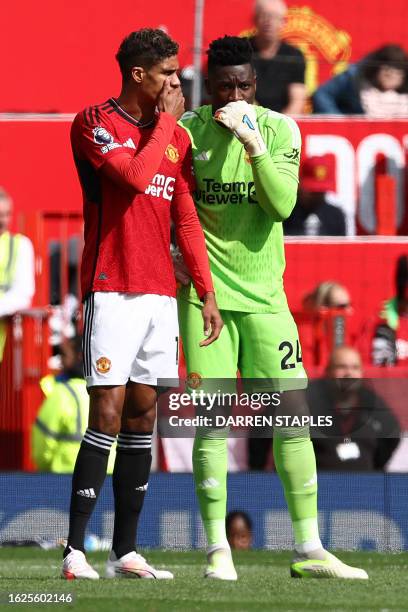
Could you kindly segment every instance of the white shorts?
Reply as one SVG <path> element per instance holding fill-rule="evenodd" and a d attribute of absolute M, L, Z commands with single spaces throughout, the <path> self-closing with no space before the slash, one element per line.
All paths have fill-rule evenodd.
<path fill-rule="evenodd" d="M 84 311 L 83 349 L 84 357 L 84 372 L 88 388 L 95 385 L 124 385 L 129 381 L 156 386 L 159 379 L 178 379 L 178 352 L 179 337 L 176 299 L 167 296 L 148 294 L 131 294 L 112 292 L 94 292 L 85 300 Z"/>

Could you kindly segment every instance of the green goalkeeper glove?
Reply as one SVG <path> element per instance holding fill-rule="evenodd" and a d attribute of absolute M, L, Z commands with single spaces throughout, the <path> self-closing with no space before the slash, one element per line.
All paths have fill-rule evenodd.
<path fill-rule="evenodd" d="M 227 105 L 217 110 L 214 115 L 215 120 L 229 129 L 240 141 L 244 146 L 250 157 L 258 156 L 266 152 L 266 146 L 258 128 L 256 111 L 253 105 L 249 104 L 245 101 L 229 102 Z"/>

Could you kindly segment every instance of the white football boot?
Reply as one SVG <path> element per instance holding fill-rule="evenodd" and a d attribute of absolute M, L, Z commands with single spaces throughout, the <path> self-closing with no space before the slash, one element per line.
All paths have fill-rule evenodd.
<path fill-rule="evenodd" d="M 134 551 L 127 554 L 118 559 L 112 550 L 106 565 L 106 577 L 109 578 L 152 579 L 173 579 L 174 577 L 172 573 L 165 570 L 159 570 L 154 568 L 148 564 L 144 557 Z"/>
<path fill-rule="evenodd" d="M 89 565 L 83 552 L 70 547 L 71 551 L 64 559 L 61 573 L 62 577 L 68 580 L 81 579 L 86 579 L 95 580 L 99 579 L 99 574 Z"/>
<path fill-rule="evenodd" d="M 305 554 L 295 553 L 296 555 L 291 564 L 290 569 L 291 576 L 294 578 L 329 578 L 352 579 L 368 579 L 368 574 L 362 569 L 353 567 L 345 564 L 332 554 L 327 551 L 322 549 Z"/>
<path fill-rule="evenodd" d="M 208 560 L 208 564 L 205 571 L 204 576 L 206 578 L 233 581 L 237 581 L 237 573 L 234 566 L 230 549 L 219 548 L 209 552 L 207 556 Z"/>

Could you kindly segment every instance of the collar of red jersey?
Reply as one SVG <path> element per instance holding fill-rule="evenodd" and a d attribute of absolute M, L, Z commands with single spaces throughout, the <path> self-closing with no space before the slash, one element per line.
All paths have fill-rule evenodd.
<path fill-rule="evenodd" d="M 133 124 L 140 128 L 145 128 L 150 127 L 155 123 L 156 116 L 151 120 L 149 122 L 143 123 L 133 117 L 128 113 L 120 106 L 115 98 L 111 97 L 109 101 L 118 113 L 124 118 Z"/>

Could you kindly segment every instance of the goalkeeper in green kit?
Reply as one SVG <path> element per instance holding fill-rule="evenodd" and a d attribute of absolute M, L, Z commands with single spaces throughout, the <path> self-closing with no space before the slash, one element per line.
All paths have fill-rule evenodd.
<path fill-rule="evenodd" d="M 185 114 L 181 123 L 190 135 L 197 186 L 194 198 L 204 232 L 218 304 L 225 326 L 217 342 L 205 348 L 198 346 L 203 337 L 200 303 L 183 262 L 175 261 L 176 275 L 183 285 L 179 295 L 179 318 L 188 374 L 205 387 L 206 379 L 235 378 L 238 369 L 243 379 L 274 379 L 287 395 L 307 386 L 307 381 L 301 358 L 297 329 L 288 307 L 282 280 L 285 264 L 282 223 L 290 214 L 296 202 L 301 141 L 297 125 L 291 118 L 254 105 L 256 84 L 250 43 L 246 38 L 226 37 L 212 41 L 208 53 L 208 90 L 212 103 Z M 367 578 L 366 571 L 347 566 L 323 549 L 319 536 L 317 520 L 317 483 L 314 451 L 308 430 L 303 428 L 294 435 L 293 431 L 275 430 L 273 447 L 275 464 L 284 489 L 295 537 L 295 553 L 290 573 L 295 577 Z M 193 450 L 193 468 L 197 495 L 208 543 L 208 564 L 204 576 L 226 580 L 237 580 L 225 529 L 227 490 L 227 432 L 198 429 Z"/>

